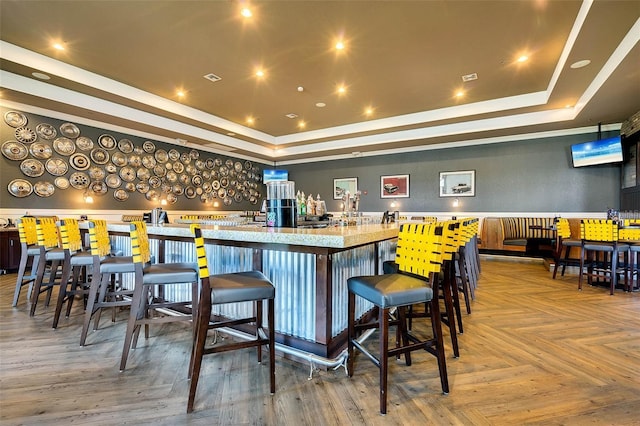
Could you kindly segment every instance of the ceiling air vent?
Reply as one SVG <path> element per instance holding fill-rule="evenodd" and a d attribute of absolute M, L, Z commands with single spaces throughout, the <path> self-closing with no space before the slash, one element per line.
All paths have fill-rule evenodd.
<path fill-rule="evenodd" d="M 477 73 L 470 73 L 472 74 L 463 75 L 462 77 L 462 81 L 465 82 L 473 81 L 478 79 Z"/>
<path fill-rule="evenodd" d="M 211 73 L 204 75 L 204 78 L 213 82 L 216 82 L 221 80 L 222 78 L 212 73 Z"/>
<path fill-rule="evenodd" d="M 290 114 L 286 114 L 285 117 L 292 119 L 297 118 L 298 116 L 297 114 L 293 113 L 288 113 Z"/>

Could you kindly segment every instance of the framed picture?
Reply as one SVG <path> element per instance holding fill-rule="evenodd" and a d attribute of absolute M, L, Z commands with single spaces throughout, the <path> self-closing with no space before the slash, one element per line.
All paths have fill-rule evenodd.
<path fill-rule="evenodd" d="M 395 175 L 381 176 L 380 190 L 381 198 L 409 198 L 409 174 L 405 175 Z"/>
<path fill-rule="evenodd" d="M 475 196 L 475 170 L 468 171 L 440 172 L 439 183 L 440 193 L 440 197 L 456 197 Z"/>
<path fill-rule="evenodd" d="M 333 180 L 334 184 L 333 199 L 342 199 L 343 195 L 348 191 L 352 195 L 356 193 L 358 189 L 358 183 L 357 178 L 353 177 L 354 178 L 338 178 Z"/>

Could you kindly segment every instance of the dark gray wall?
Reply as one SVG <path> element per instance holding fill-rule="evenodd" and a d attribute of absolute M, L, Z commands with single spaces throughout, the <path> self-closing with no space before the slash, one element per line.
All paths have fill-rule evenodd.
<path fill-rule="evenodd" d="M 290 178 L 296 182 L 296 188 L 327 200 L 328 210 L 339 210 L 339 201 L 332 199 L 333 178 L 357 177 L 359 189 L 368 193 L 362 196 L 360 207 L 362 211 L 379 211 L 390 210 L 390 199 L 380 197 L 380 175 L 410 174 L 410 198 L 397 198 L 401 211 L 448 212 L 457 211 L 478 212 L 603 212 L 609 207 L 618 208 L 620 196 L 620 165 L 606 165 L 577 168 L 572 167 L 570 149 L 571 144 L 597 139 L 596 133 L 560 137 L 398 154 L 283 166 L 290 171 Z M 443 171 L 457 171 L 476 170 L 476 191 L 474 197 L 459 197 L 461 205 L 457 208 L 452 207 L 453 197 L 439 197 L 439 173 Z M 604 133 L 602 137 L 613 136 L 618 133 Z"/>
<path fill-rule="evenodd" d="M 55 192 L 50 197 L 42 198 L 34 193 L 22 199 L 12 196 L 6 187 L 14 179 L 25 179 L 33 185 L 39 181 L 47 181 L 53 183 L 56 177 L 46 171 L 42 176 L 34 178 L 25 176 L 20 169 L 21 161 L 13 161 L 0 154 L 0 206 L 4 208 L 18 208 L 27 210 L 37 208 L 53 208 L 76 209 L 85 207 L 89 209 L 126 210 L 144 210 L 156 207 L 160 203 L 147 200 L 144 194 L 132 191 L 126 201 L 118 201 L 113 197 L 115 189 L 110 188 L 105 195 L 93 197 L 93 204 L 85 204 L 83 198 L 84 191 L 70 187 L 66 189 L 55 188 Z M 221 199 L 216 199 L 220 206 L 214 208 L 212 204 L 202 202 L 199 196 L 188 198 L 184 195 L 179 195 L 175 204 L 167 205 L 165 209 L 173 209 L 199 211 L 215 210 L 219 211 L 230 210 L 237 211 L 260 209 L 261 196 L 257 197 L 255 204 L 243 199 L 239 202 L 234 200 L 230 206 L 224 205 Z M 118 141 L 124 138 L 131 140 L 135 146 L 141 147 L 147 139 L 117 132 L 74 123 L 80 130 L 80 136 L 92 138 L 95 147 L 99 149 L 98 140 L 102 134 L 110 134 Z M 63 136 L 60 131 L 60 127 L 65 121 L 20 111 L 28 118 L 26 127 L 35 131 L 38 124 L 47 123 L 55 127 L 57 131 L 57 137 Z M 0 124 L 0 144 L 16 139 L 15 130 L 3 120 Z M 219 159 L 223 162 L 229 159 L 235 162 L 240 161 L 244 167 L 245 160 L 199 151 L 202 159 Z M 182 153 L 192 151 L 188 147 L 173 145 L 152 140 L 157 149 L 169 150 L 173 148 Z M 254 181 L 257 185 L 253 190 L 265 194 L 264 184 Z M 251 166 L 257 169 L 256 175 L 261 176 L 263 165 L 253 162 Z M 68 164 L 70 157 L 58 154 L 54 150 L 53 157 L 63 158 Z M 45 140 L 39 137 L 35 142 L 44 142 L 53 147 L 54 140 Z M 65 176 L 68 178 L 75 171 L 71 166 Z M 3 118 L 8 109 L 0 108 Z M 91 152 L 76 150 L 87 155 Z M 117 148 L 109 153 L 118 152 Z M 32 144 L 26 143 L 27 148 Z M 31 154 L 27 158 L 34 158 Z M 47 160 L 40 160 L 43 164 Z M 235 178 L 229 176 L 230 181 Z"/>
<path fill-rule="evenodd" d="M 290 172 L 290 178 L 296 182 L 296 189 L 315 195 L 319 193 L 330 211 L 339 210 L 339 201 L 332 199 L 333 178 L 358 177 L 359 190 L 366 191 L 361 200 L 360 207 L 362 211 L 389 211 L 392 199 L 380 199 L 380 175 L 410 174 L 410 197 L 397 199 L 400 211 L 451 212 L 603 212 L 609 207 L 618 208 L 620 203 L 620 165 L 610 165 L 572 168 L 569 145 L 596 139 L 598 134 L 586 134 L 485 145 L 301 164 L 285 166 Z M 6 186 L 12 179 L 23 178 L 33 183 L 39 180 L 54 180 L 48 173 L 39 178 L 26 178 L 19 169 L 20 162 L 0 156 L 0 206 L 6 208 L 77 208 L 134 210 L 151 208 L 153 204 L 141 194 L 133 192 L 126 202 L 115 202 L 111 188 L 106 196 L 95 197 L 92 205 L 82 204 L 82 192 L 71 188 L 63 191 L 58 189 L 49 199 L 34 195 L 24 198 L 10 196 Z M 476 192 L 474 197 L 459 197 L 461 204 L 458 208 L 452 207 L 453 197 L 439 197 L 439 172 L 462 170 L 476 170 Z M 109 133 L 117 139 L 127 138 L 140 146 L 146 139 L 78 124 L 82 136 L 88 136 L 96 142 L 101 133 Z M 198 200 L 181 196 L 176 204 L 167 208 L 198 211 L 214 209 Z M 64 121 L 27 113 L 29 127 L 33 129 L 41 122 L 52 124 L 58 129 Z M 221 203 L 215 210 L 256 210 L 261 206 L 243 202 L 226 207 Z M 3 121 L 0 125 L 0 142 L 14 139 L 14 129 Z M 176 147 L 181 153 L 190 149 L 155 141 L 156 147 L 168 150 Z M 205 157 L 218 157 L 225 161 L 228 157 L 202 152 Z M 618 132 L 604 133 L 602 137 L 615 136 Z M 257 189 L 264 195 L 264 186 L 260 183 Z M 3 116 L 7 109 L 0 109 Z"/>

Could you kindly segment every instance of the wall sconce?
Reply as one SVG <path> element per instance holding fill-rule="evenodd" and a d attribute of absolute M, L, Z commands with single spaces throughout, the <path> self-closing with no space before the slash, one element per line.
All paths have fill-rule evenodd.
<path fill-rule="evenodd" d="M 453 207 L 459 207 L 460 203 L 459 204 L 459 199 L 457 198 L 455 198 L 452 203 Z"/>
<path fill-rule="evenodd" d="M 164 199 L 161 199 L 160 203 L 162 206 L 166 206 L 167 204 L 167 200 L 163 198 Z"/>
<path fill-rule="evenodd" d="M 84 202 L 87 203 L 93 203 L 93 201 L 94 201 L 90 190 L 86 190 L 83 195 Z"/>
<path fill-rule="evenodd" d="M 393 200 L 390 204 L 390 208 L 395 209 L 397 206 L 398 208 L 398 202 L 397 204 L 396 200 Z"/>
<path fill-rule="evenodd" d="M 215 208 L 219 207 L 219 203 L 220 202 L 217 201 L 213 202 L 213 207 L 217 207 Z"/>

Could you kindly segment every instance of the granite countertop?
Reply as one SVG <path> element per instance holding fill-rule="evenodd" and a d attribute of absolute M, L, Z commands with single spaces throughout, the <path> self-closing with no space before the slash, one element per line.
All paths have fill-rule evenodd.
<path fill-rule="evenodd" d="M 319 247 L 340 248 L 346 248 L 396 238 L 400 227 L 396 224 L 367 224 L 355 226 L 332 226 L 324 228 L 272 228 L 252 225 L 232 227 L 231 226 L 201 225 L 202 232 L 205 239 L 212 239 L 249 242 L 285 244 Z M 179 237 L 192 237 L 189 225 L 185 224 L 171 224 L 167 225 L 157 226 L 148 225 L 147 230 L 150 235 L 159 235 Z M 122 222 L 112 222 L 107 225 L 110 232 L 129 232 L 129 224 Z"/>

